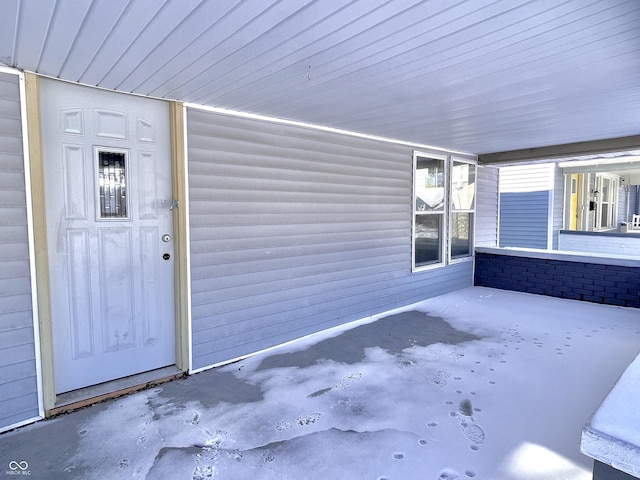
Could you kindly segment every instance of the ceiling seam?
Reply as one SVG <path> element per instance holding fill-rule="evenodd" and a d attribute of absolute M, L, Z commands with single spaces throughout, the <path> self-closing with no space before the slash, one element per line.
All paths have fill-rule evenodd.
<path fill-rule="evenodd" d="M 54 0 L 53 8 L 49 17 L 46 29 L 45 28 L 45 33 L 43 37 L 42 43 L 36 64 L 35 71 L 38 72 L 44 51 L 47 46 L 47 42 L 51 29 L 51 27 L 54 22 L 57 15 L 59 5 L 58 0 Z"/>
<path fill-rule="evenodd" d="M 200 2 L 178 23 L 167 33 L 165 39 L 164 39 L 156 45 L 146 54 L 145 58 L 152 54 L 157 50 L 166 42 L 175 31 L 194 15 L 197 10 L 205 3 L 205 0 L 200 0 Z M 132 69 L 120 82 L 115 88 L 119 89 L 121 85 L 129 79 L 136 69 Z"/>
<path fill-rule="evenodd" d="M 77 44 L 81 31 L 83 31 L 85 25 L 85 21 L 91 14 L 94 9 L 96 4 L 96 0 L 91 0 L 90 5 L 83 19 L 79 24 L 78 28 L 75 33 L 74 38 L 67 52 L 63 61 L 58 69 L 57 76 L 61 75 L 65 68 L 71 53 L 75 48 Z"/>
<path fill-rule="evenodd" d="M 118 63 L 126 54 L 136 42 L 140 37 L 149 27 L 160 13 L 165 9 L 170 2 L 170 0 L 165 0 L 161 6 L 153 15 L 146 24 L 130 42 L 120 55 L 112 64 L 110 67 L 98 82 L 100 85 L 104 80 L 113 70 Z"/>
<path fill-rule="evenodd" d="M 216 22 L 208 27 L 200 34 L 175 54 L 162 66 L 155 70 L 155 71 L 152 75 L 156 74 L 172 61 L 186 50 L 198 40 L 208 33 L 219 23 L 239 8 L 242 3 L 242 0 L 240 0 L 230 9 L 224 13 L 221 17 L 216 20 Z M 185 69 L 194 64 L 215 47 L 214 47 L 203 54 L 179 72 L 175 74 L 165 82 L 147 92 L 149 96 L 163 85 L 169 82 L 178 76 L 184 73 Z M 140 84 L 135 87 L 134 90 L 141 88 L 149 79 L 147 78 Z"/>
<path fill-rule="evenodd" d="M 80 74 L 76 81 L 82 84 L 82 79 L 86 74 L 89 69 L 93 64 L 94 60 L 99 56 L 112 33 L 118 24 L 120 20 L 124 15 L 131 7 L 134 0 L 127 0 L 127 3 L 111 26 L 109 30 L 105 35 L 102 41 L 91 58 L 86 65 L 84 69 Z"/>
<path fill-rule="evenodd" d="M 23 0 L 18 0 L 18 6 L 16 10 L 15 26 L 14 31 L 12 50 L 10 62 L 12 66 L 17 68 L 18 39 L 20 37 L 19 33 L 20 27 L 20 22 L 22 15 L 23 4 Z"/>

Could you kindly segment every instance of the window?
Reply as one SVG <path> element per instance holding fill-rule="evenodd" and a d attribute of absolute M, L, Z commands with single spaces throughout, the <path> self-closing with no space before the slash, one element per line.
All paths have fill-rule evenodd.
<path fill-rule="evenodd" d="M 414 155 L 414 242 L 414 268 L 442 263 L 444 239 L 446 194 L 445 183 L 446 174 L 445 170 L 446 164 L 446 157 Z"/>
<path fill-rule="evenodd" d="M 475 206 L 475 164 L 471 161 L 433 153 L 414 152 L 414 198 L 413 233 L 413 271 L 443 265 L 454 260 L 471 257 L 473 253 L 473 233 Z"/>
<path fill-rule="evenodd" d="M 97 161 L 97 189 L 98 201 L 97 206 L 99 219 L 127 219 L 129 215 L 128 211 L 127 192 L 127 151 L 115 149 L 104 149 L 99 147 L 95 149 Z"/>
<path fill-rule="evenodd" d="M 475 165 L 471 163 L 453 158 L 452 164 L 451 177 L 451 199 L 450 258 L 454 259 L 466 257 L 472 255 L 473 249 L 473 238 L 472 234 L 474 222 L 473 220 L 475 208 Z"/>

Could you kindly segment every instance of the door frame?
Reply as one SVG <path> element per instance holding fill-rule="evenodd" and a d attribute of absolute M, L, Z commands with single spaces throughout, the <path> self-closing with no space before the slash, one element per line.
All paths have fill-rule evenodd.
<path fill-rule="evenodd" d="M 49 265 L 47 253 L 46 212 L 46 204 L 44 194 L 46 184 L 43 173 L 43 159 L 39 81 L 40 75 L 25 71 L 27 123 L 28 133 L 35 250 L 35 275 L 38 288 L 37 292 L 38 314 L 40 330 L 40 351 L 42 362 L 42 393 L 45 416 L 50 416 L 56 405 L 55 383 L 53 366 L 54 356 L 51 311 L 51 287 L 49 277 Z M 168 101 L 170 121 L 170 147 L 173 197 L 178 203 L 178 208 L 174 208 L 173 226 L 174 248 L 174 276 L 175 332 L 176 343 L 175 354 L 175 364 L 180 371 L 187 373 L 190 369 L 191 356 L 190 327 L 190 279 L 188 267 L 188 231 L 186 169 L 185 115 L 182 104 Z"/>

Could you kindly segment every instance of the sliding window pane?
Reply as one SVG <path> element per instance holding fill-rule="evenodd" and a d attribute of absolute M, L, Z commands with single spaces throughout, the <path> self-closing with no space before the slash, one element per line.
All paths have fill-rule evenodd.
<path fill-rule="evenodd" d="M 416 157 L 415 185 L 415 208 L 417 212 L 424 211 L 444 211 L 445 177 L 445 164 L 444 160 L 425 157 Z"/>
<path fill-rule="evenodd" d="M 473 222 L 471 213 L 453 213 L 451 221 L 451 258 L 456 258 L 470 256 L 472 251 L 472 244 L 471 227 Z"/>
<path fill-rule="evenodd" d="M 452 182 L 451 195 L 453 210 L 469 210 L 474 209 L 475 187 L 475 165 L 461 162 L 454 161 L 453 164 L 451 178 Z"/>
<path fill-rule="evenodd" d="M 415 220 L 414 248 L 415 262 L 416 267 L 442 262 L 442 223 L 443 215 L 439 214 L 417 214 Z"/>

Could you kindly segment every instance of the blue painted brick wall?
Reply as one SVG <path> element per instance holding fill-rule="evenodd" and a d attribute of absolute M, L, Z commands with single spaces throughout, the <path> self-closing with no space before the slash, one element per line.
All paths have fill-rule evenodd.
<path fill-rule="evenodd" d="M 640 268 L 628 266 L 606 265 L 582 262 L 576 262 L 484 253 L 476 253 L 475 262 L 475 285 L 551 296 L 614 305 L 640 308 Z"/>

